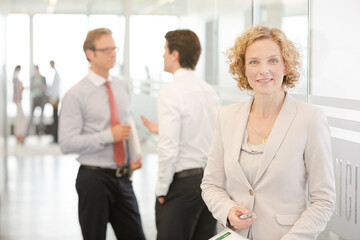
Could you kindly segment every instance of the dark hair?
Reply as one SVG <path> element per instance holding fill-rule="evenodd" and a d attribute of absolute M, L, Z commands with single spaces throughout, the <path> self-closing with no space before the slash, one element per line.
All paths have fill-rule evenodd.
<path fill-rule="evenodd" d="M 98 29 L 94 29 L 88 32 L 86 39 L 84 42 L 83 47 L 84 52 L 88 49 L 95 50 L 95 40 L 99 39 L 102 35 L 108 35 L 106 34 L 112 35 L 112 31 L 110 29 L 106 28 L 96 28 Z M 90 60 L 88 59 L 87 59 L 88 61 Z"/>
<path fill-rule="evenodd" d="M 179 51 L 179 62 L 181 67 L 185 68 L 189 68 L 194 70 L 199 59 L 201 51 L 201 47 L 200 42 L 196 34 L 190 30 L 176 30 L 174 31 L 170 31 L 165 35 L 165 39 L 167 40 L 170 53 L 174 50 Z"/>
<path fill-rule="evenodd" d="M 19 65 L 17 65 L 14 70 L 15 71 L 20 71 L 21 70 L 21 66 Z"/>

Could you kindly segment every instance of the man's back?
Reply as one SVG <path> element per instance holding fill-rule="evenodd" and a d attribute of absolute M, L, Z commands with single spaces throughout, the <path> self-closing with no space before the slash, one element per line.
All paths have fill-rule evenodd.
<path fill-rule="evenodd" d="M 174 80 L 160 91 L 158 99 L 159 129 L 159 154 L 166 154 L 170 146 L 178 140 L 178 149 L 175 172 L 190 168 L 194 164 L 198 167 L 205 167 L 207 154 L 210 147 L 213 131 L 215 118 L 220 105 L 220 100 L 216 93 L 211 86 L 196 75 L 193 70 L 179 69 L 174 75 Z M 168 121 L 167 116 L 174 118 L 172 121 Z M 178 128 L 178 131 L 172 131 L 174 128 Z M 170 128 L 172 133 L 166 133 Z M 172 139 L 171 143 L 166 139 Z"/>

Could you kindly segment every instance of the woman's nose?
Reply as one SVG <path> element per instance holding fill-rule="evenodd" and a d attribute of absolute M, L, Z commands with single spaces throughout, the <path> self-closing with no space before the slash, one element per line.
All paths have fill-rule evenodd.
<path fill-rule="evenodd" d="M 260 74 L 264 74 L 263 75 L 269 74 L 269 70 L 267 64 L 262 64 L 260 67 Z"/>

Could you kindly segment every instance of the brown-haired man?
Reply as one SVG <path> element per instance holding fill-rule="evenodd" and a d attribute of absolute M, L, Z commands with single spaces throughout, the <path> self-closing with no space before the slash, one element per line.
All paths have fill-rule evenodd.
<path fill-rule="evenodd" d="M 201 197 L 200 185 L 207 160 L 207 156 L 210 146 L 216 113 L 220 106 L 220 101 L 214 90 L 204 81 L 196 75 L 194 71 L 201 52 L 201 48 L 199 40 L 195 33 L 189 30 L 177 30 L 168 32 L 165 36 L 164 70 L 173 74 L 174 80 L 160 90 L 157 101 L 158 116 L 159 124 L 153 123 L 142 116 L 143 121 L 150 131 L 159 134 L 158 150 L 159 160 L 158 180 L 156 187 L 156 222 L 158 233 L 157 240 L 197 240 L 208 239 L 215 234 L 216 221 L 208 210 Z"/>
<path fill-rule="evenodd" d="M 110 29 L 100 28 L 89 32 L 83 46 L 87 58 L 91 65 L 87 76 L 68 91 L 63 100 L 59 125 L 59 139 L 61 150 L 65 153 L 79 153 L 77 160 L 81 163 L 76 181 L 76 188 L 79 198 L 79 220 L 84 240 L 105 240 L 107 223 L 110 222 L 118 239 L 136 240 L 145 239 L 136 198 L 134 194 L 130 177 L 131 171 L 141 167 L 141 153 L 136 153 L 137 162 L 131 150 L 135 148 L 129 138 L 130 131 L 136 131 L 125 123 L 132 119 L 130 107 L 129 91 L 127 84 L 119 79 L 109 75 L 109 70 L 115 65 L 117 48 L 112 36 Z"/>

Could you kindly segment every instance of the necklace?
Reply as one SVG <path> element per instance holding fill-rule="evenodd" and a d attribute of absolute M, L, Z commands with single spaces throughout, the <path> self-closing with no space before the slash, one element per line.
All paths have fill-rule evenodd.
<path fill-rule="evenodd" d="M 272 130 L 272 127 L 270 130 L 265 136 L 261 135 L 254 127 L 251 123 L 250 120 L 249 118 L 248 122 L 250 126 L 259 137 L 261 137 L 262 141 L 261 140 L 262 144 L 265 143 L 266 143 L 268 137 Z"/>

